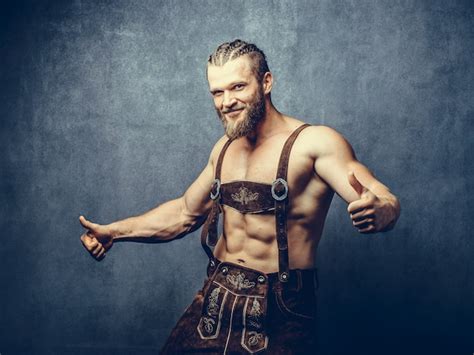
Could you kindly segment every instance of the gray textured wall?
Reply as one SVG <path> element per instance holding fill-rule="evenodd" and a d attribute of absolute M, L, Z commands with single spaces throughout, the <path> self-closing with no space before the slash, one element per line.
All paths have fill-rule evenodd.
<path fill-rule="evenodd" d="M 83 231 L 77 219 L 80 213 L 101 224 L 144 212 L 162 202 L 180 195 L 204 166 L 210 149 L 222 132 L 207 91 L 205 76 L 205 58 L 219 43 L 237 38 L 253 41 L 265 51 L 276 80 L 273 98 L 279 110 L 312 123 L 330 125 L 346 135 L 361 160 L 400 197 L 403 213 L 395 230 L 384 235 L 360 236 L 352 227 L 342 200 L 335 198 L 317 257 L 321 283 L 319 294 L 319 346 L 322 354 L 344 353 L 469 354 L 474 351 L 473 267 L 472 202 L 474 91 L 473 87 L 474 13 L 469 1 L 158 1 L 79 1 L 69 2 L 16 2 L 2 6 L 0 26 L 0 149 L 0 236 L 0 353 L 150 354 L 158 349 L 204 279 L 206 257 L 200 248 L 197 233 L 169 244 L 116 244 L 102 263 L 94 262 L 84 251 L 78 238 Z"/>

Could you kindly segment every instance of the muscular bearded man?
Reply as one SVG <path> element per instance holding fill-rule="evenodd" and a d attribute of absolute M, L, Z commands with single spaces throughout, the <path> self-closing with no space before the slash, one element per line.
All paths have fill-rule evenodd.
<path fill-rule="evenodd" d="M 148 242 L 168 241 L 189 234 L 202 226 L 202 245 L 209 258 L 206 281 L 175 327 L 162 350 L 163 354 L 210 353 L 256 353 L 281 354 L 310 353 L 313 345 L 317 279 L 315 265 L 315 254 L 334 191 L 348 203 L 347 211 L 355 228 L 361 233 L 383 232 L 392 229 L 400 213 L 399 200 L 357 159 L 350 145 L 344 137 L 333 129 L 325 126 L 311 126 L 277 111 L 271 100 L 273 77 L 268 67 L 264 53 L 254 45 L 239 40 L 219 46 L 208 59 L 207 76 L 216 111 L 225 128 L 225 135 L 215 144 L 206 167 L 181 197 L 163 204 L 141 215 L 105 225 L 96 224 L 80 216 L 80 221 L 87 230 L 81 237 L 82 243 L 95 259 L 101 260 L 116 240 Z M 223 218 L 223 232 L 218 234 L 218 221 L 221 214 Z"/>

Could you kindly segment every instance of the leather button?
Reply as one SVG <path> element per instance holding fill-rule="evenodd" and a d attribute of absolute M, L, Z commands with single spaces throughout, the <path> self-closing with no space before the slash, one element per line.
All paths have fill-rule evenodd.
<path fill-rule="evenodd" d="M 211 263 L 209 263 L 211 268 L 215 267 L 215 263 L 212 259 L 210 262 Z"/>
<path fill-rule="evenodd" d="M 263 284 L 265 281 L 265 277 L 263 275 L 259 275 L 257 279 L 259 283 Z"/>
<path fill-rule="evenodd" d="M 223 267 L 221 270 L 224 275 L 226 275 L 228 272 L 228 268 L 227 267 Z"/>

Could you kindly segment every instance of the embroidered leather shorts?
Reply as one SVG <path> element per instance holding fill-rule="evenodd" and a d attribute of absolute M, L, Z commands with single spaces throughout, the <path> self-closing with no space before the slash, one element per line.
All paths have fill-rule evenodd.
<path fill-rule="evenodd" d="M 284 284 L 278 281 L 278 273 L 267 274 L 232 263 L 211 261 L 208 267 L 208 277 L 203 286 L 176 325 L 161 352 L 163 354 L 241 354 L 245 353 L 288 354 L 314 354 L 315 336 L 316 296 L 317 278 L 316 269 L 306 270 L 291 270 L 289 281 Z"/>

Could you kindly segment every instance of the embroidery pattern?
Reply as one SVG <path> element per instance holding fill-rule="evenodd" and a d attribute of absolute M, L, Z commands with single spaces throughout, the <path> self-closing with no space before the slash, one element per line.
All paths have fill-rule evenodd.
<path fill-rule="evenodd" d="M 202 339 L 215 339 L 219 335 L 222 312 L 227 294 L 227 292 L 222 292 L 222 287 L 217 287 L 211 290 L 206 299 L 206 301 L 204 302 L 202 314 L 197 328 L 199 334 Z"/>
<path fill-rule="evenodd" d="M 239 290 L 251 288 L 255 286 L 255 282 L 251 282 L 247 279 L 246 279 L 244 274 L 239 272 L 238 274 L 231 274 L 227 275 L 226 280 L 229 283 Z"/>
<path fill-rule="evenodd" d="M 204 329 L 208 334 L 212 334 L 214 330 L 215 319 L 214 321 L 212 318 L 202 317 L 202 321 L 204 324 Z"/>
<path fill-rule="evenodd" d="M 251 347 L 258 345 L 259 341 L 262 340 L 263 336 L 263 334 L 262 333 L 258 333 L 255 331 L 252 331 L 248 332 L 249 337 L 248 340 L 248 345 Z"/>
<path fill-rule="evenodd" d="M 235 193 L 231 195 L 232 199 L 237 202 L 242 203 L 240 204 L 246 205 L 250 202 L 258 199 L 259 193 L 253 193 L 248 189 L 245 187 L 241 187 L 238 193 Z"/>
<path fill-rule="evenodd" d="M 262 313 L 260 304 L 256 298 L 253 301 L 251 310 L 250 310 L 248 318 L 248 322 L 251 327 L 258 329 L 261 327 L 261 323 L 259 317 L 260 317 Z"/>
<path fill-rule="evenodd" d="M 241 346 L 251 353 L 254 353 L 266 348 L 268 341 L 263 329 L 262 317 L 264 316 L 264 310 L 260 301 L 256 298 L 247 298 L 246 304 L 245 304 L 243 316 L 244 320 L 244 328 L 242 333 Z"/>
<path fill-rule="evenodd" d="M 209 302 L 207 307 L 207 311 L 209 316 L 216 316 L 219 312 L 219 306 L 217 302 L 220 291 L 220 287 L 214 289 L 209 297 Z"/>
<path fill-rule="evenodd" d="M 256 298 L 255 298 L 252 304 L 252 307 L 249 314 L 254 317 L 259 317 L 261 314 L 261 309 L 260 304 Z"/>

